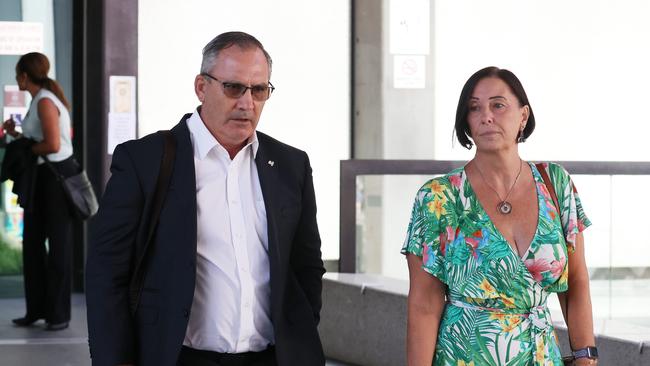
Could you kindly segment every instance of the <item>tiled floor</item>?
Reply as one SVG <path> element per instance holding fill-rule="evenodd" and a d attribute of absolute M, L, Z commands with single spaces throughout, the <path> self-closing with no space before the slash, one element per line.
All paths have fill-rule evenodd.
<path fill-rule="evenodd" d="M 0 299 L 0 366 L 86 366 L 90 364 L 87 342 L 87 332 L 85 302 L 83 295 L 74 295 L 72 300 L 73 308 L 72 320 L 68 329 L 56 332 L 49 332 L 44 330 L 45 323 L 42 320 L 30 327 L 22 328 L 13 326 L 10 319 L 24 315 L 24 299 Z M 346 366 L 348 365 L 328 360 L 326 366 Z"/>
<path fill-rule="evenodd" d="M 10 319 L 24 315 L 24 299 L 0 299 L 0 365 L 23 366 L 48 365 L 59 366 L 75 366 L 90 365 L 87 342 L 86 317 L 84 300 L 83 296 L 75 295 L 72 300 L 73 304 L 73 315 L 69 328 L 58 332 L 49 332 L 44 330 L 45 325 L 42 320 L 32 326 L 23 328 L 13 326 Z"/>

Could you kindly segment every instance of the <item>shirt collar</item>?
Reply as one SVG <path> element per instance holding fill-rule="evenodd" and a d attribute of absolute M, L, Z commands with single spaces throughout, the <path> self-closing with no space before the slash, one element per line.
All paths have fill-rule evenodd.
<path fill-rule="evenodd" d="M 187 125 L 191 133 L 195 156 L 200 159 L 204 159 L 211 150 L 216 146 L 221 146 L 216 139 L 206 127 L 201 118 L 197 108 L 187 121 Z M 259 147 L 259 143 L 256 130 L 249 139 L 243 149 L 251 148 L 253 159 L 255 159 Z"/>

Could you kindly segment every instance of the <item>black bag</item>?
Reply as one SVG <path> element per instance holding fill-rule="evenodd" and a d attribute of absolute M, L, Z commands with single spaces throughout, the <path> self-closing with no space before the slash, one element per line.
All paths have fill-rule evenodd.
<path fill-rule="evenodd" d="M 95 193 L 86 173 L 82 168 L 75 174 L 65 178 L 53 165 L 46 156 L 42 156 L 48 166 L 61 184 L 70 205 L 74 214 L 78 219 L 85 220 L 96 214 L 98 210 L 98 202 Z M 75 165 L 79 166 L 72 156 L 71 158 Z"/>

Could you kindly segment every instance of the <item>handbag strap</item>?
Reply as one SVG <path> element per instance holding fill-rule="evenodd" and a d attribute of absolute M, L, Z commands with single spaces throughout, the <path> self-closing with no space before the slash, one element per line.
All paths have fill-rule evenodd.
<path fill-rule="evenodd" d="M 535 165 L 541 176 L 552 199 L 557 210 L 558 214 L 560 214 L 560 206 L 558 202 L 557 194 L 553 184 L 552 183 L 543 163 L 536 163 Z"/>
<path fill-rule="evenodd" d="M 40 156 L 44 161 L 45 163 L 55 176 L 57 180 L 57 181 L 61 182 L 65 180 L 65 179 L 62 174 L 58 171 L 47 157 L 46 155 L 40 155 Z"/>
<path fill-rule="evenodd" d="M 536 163 L 535 165 L 541 176 L 553 201 L 557 211 L 561 216 L 560 207 L 558 201 L 557 194 L 543 163 Z M 569 298 L 565 296 L 564 304 L 560 299 L 560 304 L 563 315 L 566 323 L 568 324 L 568 310 L 567 312 Z M 562 360 L 564 365 L 574 365 L 575 359 L 572 355 L 563 357 Z"/>
<path fill-rule="evenodd" d="M 135 315 L 138 305 L 143 285 L 144 277 L 144 268 L 147 253 L 152 244 L 154 234 L 156 230 L 171 178 L 176 151 L 176 142 L 171 131 L 167 130 L 157 132 L 164 137 L 164 142 L 163 153 L 161 161 L 160 172 L 158 176 L 154 193 L 151 210 L 149 217 L 149 225 L 145 242 L 136 264 L 135 269 L 131 277 L 129 293 L 131 315 Z"/>

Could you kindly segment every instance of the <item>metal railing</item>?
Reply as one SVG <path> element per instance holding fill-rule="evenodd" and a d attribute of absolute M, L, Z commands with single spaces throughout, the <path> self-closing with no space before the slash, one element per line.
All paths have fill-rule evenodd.
<path fill-rule="evenodd" d="M 340 164 L 340 245 L 339 272 L 356 273 L 356 255 L 357 251 L 356 238 L 356 177 L 366 175 L 437 175 L 444 174 L 456 168 L 464 165 L 466 161 L 432 160 L 342 160 Z M 569 173 L 581 175 L 650 175 L 650 162 L 608 162 L 586 161 L 560 161 L 559 164 L 566 168 Z"/>

